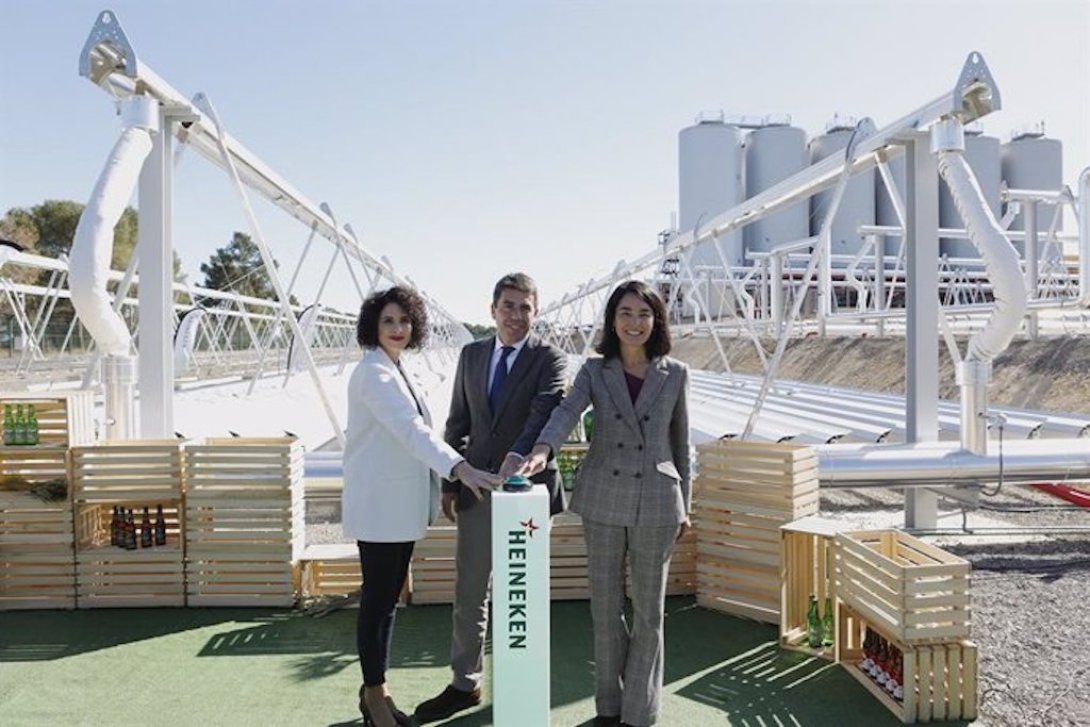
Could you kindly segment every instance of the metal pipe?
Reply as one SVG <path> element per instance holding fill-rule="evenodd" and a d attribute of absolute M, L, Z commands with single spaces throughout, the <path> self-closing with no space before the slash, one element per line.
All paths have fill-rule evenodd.
<path fill-rule="evenodd" d="M 102 359 L 102 379 L 105 385 L 105 395 L 104 399 L 106 432 L 106 440 L 128 440 L 134 438 L 136 431 L 136 382 L 137 360 L 136 356 L 109 354 Z"/>
<path fill-rule="evenodd" d="M 1083 307 L 1090 307 L 1090 167 L 1086 167 L 1080 175 L 1079 180 L 1078 222 L 1079 230 L 1078 258 L 1079 264 L 1078 276 L 1079 284 L 1079 293 L 1078 306 Z"/>
<path fill-rule="evenodd" d="M 1038 205 L 1036 200 L 1029 200 L 1025 203 L 1024 210 L 1025 241 L 1023 246 L 1025 266 L 1024 278 L 1027 294 L 1030 299 L 1036 298 L 1039 278 L 1038 215 Z M 1026 317 L 1027 334 L 1031 340 L 1038 340 L 1038 318 L 1036 312 L 1030 311 Z"/>
<path fill-rule="evenodd" d="M 963 484 L 998 481 L 1011 482 L 1062 481 L 1090 479 L 1090 442 L 1086 439 L 1011 441 L 1004 444 L 1002 455 L 996 453 L 980 454 L 968 451 L 958 443 L 933 442 L 901 445 L 828 445 L 815 448 L 818 460 L 819 480 L 823 486 L 907 486 Z"/>

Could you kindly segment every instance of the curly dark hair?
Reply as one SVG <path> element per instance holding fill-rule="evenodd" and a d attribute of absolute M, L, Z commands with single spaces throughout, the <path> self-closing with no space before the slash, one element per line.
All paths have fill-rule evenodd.
<path fill-rule="evenodd" d="M 652 332 L 644 347 L 649 360 L 669 353 L 672 346 L 665 304 L 657 292 L 643 281 L 629 280 L 619 285 L 610 295 L 605 310 L 601 338 L 595 350 L 607 358 L 620 357 L 620 341 L 615 329 L 615 320 L 620 301 L 627 294 L 633 294 L 649 305 L 653 312 L 654 320 Z"/>
<path fill-rule="evenodd" d="M 362 303 L 357 324 L 357 340 L 360 346 L 373 349 L 379 345 L 378 326 L 381 313 L 387 304 L 394 303 L 400 306 L 408 315 L 412 324 L 412 329 L 407 349 L 417 349 L 423 346 L 428 334 L 428 321 L 425 303 L 421 296 L 413 289 L 401 286 L 395 286 L 386 290 L 373 293 Z"/>

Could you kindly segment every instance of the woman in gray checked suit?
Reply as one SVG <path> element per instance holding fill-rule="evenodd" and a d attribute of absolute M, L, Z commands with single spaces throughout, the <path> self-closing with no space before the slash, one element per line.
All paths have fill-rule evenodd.
<path fill-rule="evenodd" d="M 587 547 L 595 661 L 597 725 L 653 725 L 658 718 L 664 666 L 663 621 L 667 573 L 674 544 L 690 526 L 690 444 L 687 405 L 688 369 L 684 364 L 666 356 L 671 347 L 665 304 L 653 289 L 641 281 L 627 281 L 613 290 L 606 307 L 602 338 L 597 348 L 602 358 L 587 359 L 562 403 L 555 409 L 519 473 L 529 475 L 543 468 L 550 452 L 556 452 L 588 405 L 594 406 L 595 428 L 589 451 L 576 476 L 571 509 L 582 516 Z M 624 616 L 626 555 L 631 563 L 633 615 L 631 627 Z"/>

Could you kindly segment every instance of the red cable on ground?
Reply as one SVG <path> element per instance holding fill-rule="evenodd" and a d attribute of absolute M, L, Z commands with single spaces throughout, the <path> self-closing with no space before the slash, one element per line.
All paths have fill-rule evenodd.
<path fill-rule="evenodd" d="M 1064 485 L 1048 483 L 1034 483 L 1033 486 L 1041 490 L 1072 503 L 1083 507 L 1090 508 L 1090 492 Z"/>

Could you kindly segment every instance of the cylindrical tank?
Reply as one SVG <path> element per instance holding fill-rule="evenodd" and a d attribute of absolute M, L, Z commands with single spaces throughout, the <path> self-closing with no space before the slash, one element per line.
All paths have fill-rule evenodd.
<path fill-rule="evenodd" d="M 998 220 L 1001 216 L 1000 209 L 1000 144 L 997 138 L 966 130 L 965 137 L 965 157 L 993 214 Z M 940 178 L 939 193 L 939 225 L 944 228 L 962 228 L 964 224 L 956 208 L 952 195 L 946 182 Z M 969 239 L 940 238 L 940 253 L 950 258 L 980 258 L 979 253 Z"/>
<path fill-rule="evenodd" d="M 1002 179 L 1009 189 L 1044 190 L 1056 191 L 1062 189 L 1062 145 L 1061 140 L 1046 138 L 1041 130 L 1015 133 L 1009 142 L 1000 146 Z M 1038 221 L 1043 233 L 1051 221 L 1052 205 L 1039 205 Z M 1008 230 L 1024 230 L 1024 216 L 1020 213 L 1013 220 Z"/>
<path fill-rule="evenodd" d="M 901 222 L 881 174 L 875 169 L 876 219 L 876 224 L 883 226 L 899 227 Z M 906 184 L 906 156 L 902 154 L 887 162 L 887 165 L 903 207 L 905 201 L 907 188 Z M 885 237 L 884 253 L 888 260 L 894 260 L 899 251 L 901 244 L 901 237 L 896 235 L 890 235 Z"/>
<path fill-rule="evenodd" d="M 679 231 L 686 232 L 698 224 L 704 225 L 719 214 L 739 204 L 744 200 L 742 131 L 736 126 L 725 124 L 721 114 L 716 117 L 700 116 L 696 124 L 681 130 L 679 134 Z M 734 230 L 719 238 L 720 249 L 730 264 L 741 266 L 743 262 L 742 230 Z M 721 261 L 709 242 L 691 252 L 690 263 L 697 266 L 721 266 Z"/>
<path fill-rule="evenodd" d="M 856 254 L 864 241 L 858 231 L 859 225 L 873 225 L 875 221 L 875 173 L 873 169 L 853 176 L 849 181 L 832 224 L 831 233 L 831 250 L 833 255 Z M 854 125 L 835 120 L 828 125 L 826 133 L 812 139 L 810 143 L 810 162 L 815 163 L 833 154 L 842 154 L 851 137 Z M 811 197 L 810 226 L 811 234 L 817 234 L 826 216 L 833 193 L 831 189 Z"/>
<path fill-rule="evenodd" d="M 745 186 L 747 198 L 753 197 L 789 177 L 805 169 L 810 164 L 806 146 L 806 134 L 803 129 L 787 125 L 768 125 L 753 130 L 746 139 L 745 160 Z M 766 252 L 778 245 L 807 237 L 809 233 L 809 204 L 805 199 L 781 211 L 745 226 L 743 238 L 746 252 Z"/>

